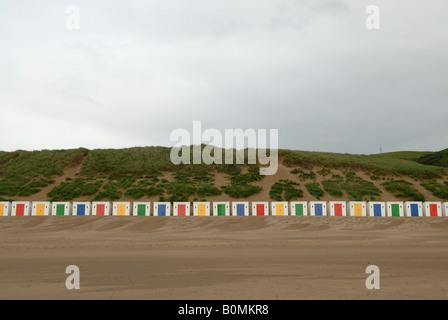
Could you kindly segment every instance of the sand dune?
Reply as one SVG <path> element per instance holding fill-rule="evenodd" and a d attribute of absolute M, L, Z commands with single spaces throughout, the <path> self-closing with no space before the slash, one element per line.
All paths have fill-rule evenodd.
<path fill-rule="evenodd" d="M 15 217 L 0 219 L 0 298 L 5 299 L 409 299 L 448 299 L 448 218 L 310 217 Z M 372 291 L 365 289 L 365 268 L 370 264 L 379 265 L 381 272 L 381 290 Z M 81 290 L 72 291 L 65 289 L 65 267 L 73 264 L 79 266 L 81 273 Z"/>

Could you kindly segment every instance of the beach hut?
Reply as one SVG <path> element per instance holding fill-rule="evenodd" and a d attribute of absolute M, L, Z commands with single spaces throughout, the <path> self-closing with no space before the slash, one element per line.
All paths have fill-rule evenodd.
<path fill-rule="evenodd" d="M 171 203 L 169 202 L 154 202 L 153 213 L 154 216 L 170 216 L 171 214 Z"/>
<path fill-rule="evenodd" d="M 423 216 L 423 203 L 421 202 L 417 202 L 409 201 L 404 203 L 405 216 L 410 217 L 419 217 Z"/>
<path fill-rule="evenodd" d="M 288 216 L 289 212 L 288 211 L 288 202 L 271 202 L 271 212 L 273 216 Z"/>
<path fill-rule="evenodd" d="M 269 216 L 269 202 L 252 202 L 252 216 Z"/>
<path fill-rule="evenodd" d="M 232 216 L 249 216 L 249 202 L 232 202 Z"/>
<path fill-rule="evenodd" d="M 305 201 L 292 201 L 294 202 L 290 202 L 290 215 L 295 216 L 306 216 L 308 213 L 308 203 Z"/>
<path fill-rule="evenodd" d="M 396 202 L 390 201 L 392 202 L 387 202 L 386 206 L 387 210 L 386 210 L 388 218 L 389 217 L 403 217 L 404 215 L 404 207 L 403 202 Z"/>
<path fill-rule="evenodd" d="M 428 217 L 428 216 L 435 217 L 441 216 L 443 215 L 442 210 L 442 203 L 440 202 L 425 202 L 424 205 L 424 215 Z"/>
<path fill-rule="evenodd" d="M 149 202 L 134 202 L 133 205 L 133 216 L 150 216 L 151 208 L 151 203 Z"/>
<path fill-rule="evenodd" d="M 110 202 L 92 202 L 92 215 L 97 216 L 109 216 L 110 214 Z"/>
<path fill-rule="evenodd" d="M 216 216 L 229 216 L 230 214 L 230 202 L 213 202 L 213 215 Z"/>
<path fill-rule="evenodd" d="M 52 205 L 52 209 L 51 211 L 53 216 L 69 216 L 71 213 L 71 206 L 70 202 L 53 202 Z"/>
<path fill-rule="evenodd" d="M 326 215 L 327 209 L 327 203 L 323 201 L 311 201 L 309 204 L 309 210 L 311 216 L 322 216 Z"/>
<path fill-rule="evenodd" d="M 444 202 L 442 205 L 443 216 L 444 215 L 446 217 L 448 217 L 448 202 Z"/>
<path fill-rule="evenodd" d="M 0 201 L 0 216 L 9 216 L 11 213 L 11 203 L 6 201 L 2 201 L 1 203 Z"/>
<path fill-rule="evenodd" d="M 210 216 L 210 203 L 208 202 L 194 202 L 193 205 L 193 210 L 194 216 Z"/>
<path fill-rule="evenodd" d="M 89 202 L 73 202 L 72 205 L 72 215 L 77 216 L 89 216 L 91 212 L 90 211 L 91 207 L 91 203 Z"/>
<path fill-rule="evenodd" d="M 131 206 L 130 202 L 113 202 L 112 209 L 112 215 L 115 216 L 130 216 L 131 210 Z"/>
<path fill-rule="evenodd" d="M 349 202 L 349 215 L 352 216 L 367 216 L 367 207 L 366 202 L 358 201 L 353 201 Z"/>
<path fill-rule="evenodd" d="M 26 201 L 14 201 L 12 202 L 11 215 L 14 216 L 28 216 L 30 215 L 31 203 L 32 202 Z"/>
<path fill-rule="evenodd" d="M 328 209 L 330 217 L 331 216 L 347 216 L 347 203 L 344 201 L 330 201 L 328 205 Z"/>
<path fill-rule="evenodd" d="M 173 216 L 190 216 L 190 202 L 174 202 L 173 205 Z"/>
<path fill-rule="evenodd" d="M 46 216 L 50 215 L 51 207 L 51 203 L 42 201 L 43 202 L 37 201 L 33 201 L 32 204 L 31 215 L 34 216 Z"/>
<path fill-rule="evenodd" d="M 386 215 L 386 204 L 385 202 L 381 202 L 371 201 L 372 202 L 368 202 L 368 215 L 372 217 L 385 217 Z"/>

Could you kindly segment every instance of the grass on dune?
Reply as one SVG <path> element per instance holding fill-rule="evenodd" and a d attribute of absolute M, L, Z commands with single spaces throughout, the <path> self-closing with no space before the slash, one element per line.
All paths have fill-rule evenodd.
<path fill-rule="evenodd" d="M 249 165 L 248 168 L 247 173 L 241 174 L 241 171 L 235 170 L 229 176 L 229 184 L 220 188 L 228 195 L 233 198 L 246 198 L 255 194 L 259 193 L 263 187 L 254 185 L 252 183 L 262 180 L 264 176 L 259 174 L 259 169 L 260 169 L 258 165 Z"/>
<path fill-rule="evenodd" d="M 358 176 L 353 172 L 346 172 L 345 182 L 341 184 L 342 189 L 346 191 L 350 197 L 350 200 L 356 201 L 369 200 L 375 200 L 377 196 L 380 196 L 382 192 L 372 182 L 364 180 Z"/>
<path fill-rule="evenodd" d="M 233 198 L 246 198 L 255 194 L 259 193 L 262 189 L 262 187 L 249 184 L 231 184 L 229 185 L 221 187 L 223 191 L 228 195 Z"/>
<path fill-rule="evenodd" d="M 441 151 L 424 155 L 418 159 L 416 161 L 422 164 L 429 165 L 444 167 L 448 167 L 448 149 L 446 149 Z"/>
<path fill-rule="evenodd" d="M 343 191 L 341 190 L 340 181 L 338 180 L 324 180 L 323 182 L 322 180 L 322 185 L 325 191 L 330 195 L 336 197 L 342 197 L 343 195 Z"/>
<path fill-rule="evenodd" d="M 270 196 L 272 200 L 279 201 L 288 201 L 297 199 L 303 197 L 303 191 L 296 187 L 300 185 L 300 184 L 296 182 L 289 180 L 280 180 L 274 183 L 271 187 L 270 192 Z"/>
<path fill-rule="evenodd" d="M 313 182 L 305 184 L 305 186 L 310 194 L 314 196 L 316 199 L 320 200 L 320 199 L 324 194 L 325 193 L 320 186 L 321 185 L 317 182 Z"/>
<path fill-rule="evenodd" d="M 398 180 L 392 179 L 392 180 L 382 183 L 386 190 L 392 193 L 397 197 L 405 200 L 416 201 L 425 201 L 424 195 L 419 192 L 413 185 L 413 184 L 407 181 L 403 180 Z"/>
<path fill-rule="evenodd" d="M 311 152 L 288 150 L 279 150 L 279 155 L 283 156 L 283 163 L 289 166 L 309 167 L 310 165 L 325 167 L 329 169 L 334 168 L 347 168 L 353 170 L 358 169 L 375 172 L 381 174 L 405 174 L 420 179 L 430 179 L 444 177 L 448 172 L 445 168 L 428 166 L 412 161 L 389 156 L 383 154 L 373 155 L 359 155 L 315 152 Z"/>
<path fill-rule="evenodd" d="M 80 164 L 84 158 L 88 153 L 88 149 L 63 150 L 21 151 L 9 152 L 0 152 L 0 195 L 7 196 L 28 196 L 39 192 L 43 188 L 54 182 L 53 177 L 61 176 L 64 172 L 64 168 Z"/>
<path fill-rule="evenodd" d="M 0 152 L 0 197 L 28 196 L 53 183 L 55 177 L 62 175 L 67 167 L 81 164 L 81 172 L 74 180 L 68 180 L 53 188 L 49 195 L 52 200 L 67 200 L 81 198 L 114 200 L 124 197 L 134 199 L 139 199 L 145 196 L 184 200 L 203 198 L 224 193 L 235 198 L 243 198 L 256 194 L 263 189 L 258 184 L 263 178 L 259 173 L 259 165 L 247 165 L 248 150 L 244 150 L 243 154 L 245 165 L 229 164 L 213 164 L 175 165 L 171 162 L 170 155 L 171 147 L 138 147 L 125 149 L 105 149 L 91 150 L 83 149 Z M 343 189 L 353 199 L 377 197 L 378 191 L 370 181 L 365 181 L 359 178 L 341 177 L 332 173 L 332 169 L 364 170 L 374 180 L 385 180 L 391 176 L 405 175 L 420 180 L 428 190 L 442 197 L 445 196 L 444 185 L 435 184 L 430 181 L 448 176 L 448 169 L 418 163 L 412 160 L 428 156 L 429 162 L 436 158 L 438 164 L 443 162 L 445 153 L 417 152 L 403 152 L 372 155 L 357 155 L 286 150 L 279 150 L 279 155 L 283 163 L 291 167 L 299 180 L 308 182 L 305 186 L 315 198 L 321 198 L 325 192 L 333 196 L 340 196 Z M 277 193 L 273 198 L 292 196 L 301 189 L 289 183 L 281 182 L 274 187 Z M 220 189 L 214 185 L 214 175 L 217 171 L 227 176 L 228 184 Z M 164 172 L 171 172 L 173 181 L 164 180 L 159 176 Z M 322 184 L 318 183 L 316 173 L 325 178 Z M 277 194 L 281 188 L 281 197 Z M 234 159 L 236 153 L 233 149 Z"/>
<path fill-rule="evenodd" d="M 376 154 L 378 156 L 395 159 L 407 160 L 411 160 L 414 161 L 424 156 L 431 154 L 433 154 L 433 152 L 425 151 L 400 151 L 396 152 L 390 152 L 386 153 Z"/>
<path fill-rule="evenodd" d="M 448 200 L 448 181 L 444 181 L 444 183 L 438 183 L 433 181 L 431 182 L 422 183 L 421 185 L 435 196 L 439 198 L 444 200 Z"/>
<path fill-rule="evenodd" d="M 100 189 L 102 185 L 102 181 L 94 181 L 84 178 L 78 178 L 63 182 L 58 186 L 54 187 L 48 194 L 50 201 L 68 201 L 72 200 L 76 198 L 81 198 L 85 197 L 85 200 L 88 200 L 90 196 L 95 195 Z"/>

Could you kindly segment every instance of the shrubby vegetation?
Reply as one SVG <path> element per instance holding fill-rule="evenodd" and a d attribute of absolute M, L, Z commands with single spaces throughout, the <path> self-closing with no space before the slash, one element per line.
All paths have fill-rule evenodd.
<path fill-rule="evenodd" d="M 299 183 L 289 180 L 280 180 L 271 186 L 270 195 L 271 199 L 278 201 L 288 201 L 297 199 L 303 197 L 303 191 L 295 187 L 300 185 Z"/>
<path fill-rule="evenodd" d="M 311 166 L 318 166 L 330 169 L 338 169 L 363 170 L 373 172 L 377 175 L 384 174 L 402 174 L 412 176 L 421 179 L 439 178 L 445 176 L 447 173 L 446 169 L 438 167 L 433 167 L 421 164 L 411 160 L 401 158 L 395 154 L 359 155 L 301 151 L 289 150 L 279 150 L 279 155 L 283 157 L 283 162 L 292 167 L 297 167 L 308 168 Z M 419 153 L 423 155 L 428 153 Z"/>
<path fill-rule="evenodd" d="M 311 183 L 307 183 L 305 186 L 310 194 L 314 196 L 316 199 L 320 200 L 320 198 L 324 195 L 324 191 L 321 188 L 319 183 L 317 182 L 313 182 Z"/>
<path fill-rule="evenodd" d="M 69 179 L 53 187 L 48 196 L 52 201 L 77 199 L 94 200 L 113 200 L 122 198 L 139 199 L 146 197 L 156 197 L 173 201 L 201 199 L 225 193 L 234 198 L 244 198 L 259 193 L 263 188 L 258 184 L 263 178 L 259 173 L 259 165 L 214 164 L 174 165 L 170 159 L 170 147 L 146 147 L 142 148 L 89 150 L 85 149 L 0 152 L 0 199 L 9 199 L 20 196 L 26 197 L 39 192 L 44 188 L 54 184 L 55 178 L 62 175 L 67 167 L 81 165 L 80 173 L 73 179 Z M 427 152 L 403 152 L 373 155 L 355 155 L 285 150 L 279 150 L 279 158 L 293 169 L 291 173 L 296 174 L 298 181 L 306 182 L 305 186 L 310 193 L 318 199 L 326 193 L 337 198 L 347 193 L 351 200 L 368 200 L 379 196 L 382 192 L 370 181 L 381 181 L 384 188 L 402 198 L 415 200 L 425 198 L 409 182 L 397 180 L 386 180 L 387 177 L 405 176 L 416 179 L 435 196 L 441 199 L 447 199 L 448 187 L 447 182 L 441 184 L 435 180 L 448 177 L 448 170 L 442 167 L 446 158 L 446 150 L 437 153 Z M 271 187 L 270 194 L 272 199 L 292 199 L 302 197 L 303 192 L 295 181 L 284 180 L 275 182 Z M 220 188 L 215 185 L 214 176 L 216 172 L 225 174 L 229 183 Z M 362 170 L 371 178 L 369 182 L 355 175 L 352 170 Z M 334 172 L 333 168 L 347 171 L 344 177 Z M 317 182 L 317 175 L 325 177 L 321 184 Z M 244 156 L 247 164 L 247 149 Z"/>
<path fill-rule="evenodd" d="M 337 197 L 342 197 L 343 195 L 343 193 L 341 189 L 341 184 L 340 180 L 325 180 L 321 182 L 324 189 L 329 195 Z"/>
<path fill-rule="evenodd" d="M 28 151 L 0 152 L 0 195 L 13 197 L 14 196 L 28 196 L 39 192 L 42 188 L 54 183 L 53 177 L 61 176 L 64 172 L 64 168 L 80 164 L 84 158 L 88 153 L 88 149 L 75 149 L 73 150 L 56 150 Z"/>
<path fill-rule="evenodd" d="M 444 200 L 448 200 L 448 181 L 444 181 L 444 183 L 439 183 L 432 181 L 433 182 L 428 182 L 420 184 L 424 187 L 424 188 L 428 190 L 435 196 L 439 198 Z"/>
<path fill-rule="evenodd" d="M 341 184 L 342 189 L 344 189 L 349 195 L 351 200 L 357 201 L 366 200 L 365 198 L 368 197 L 367 201 L 368 200 L 375 200 L 375 197 L 380 196 L 382 192 L 375 186 L 372 182 L 364 180 L 356 175 L 354 172 L 347 172 L 345 182 Z"/>
<path fill-rule="evenodd" d="M 424 195 L 419 192 L 415 188 L 412 183 L 404 180 L 397 180 L 393 179 L 386 182 L 382 183 L 386 190 L 394 194 L 396 197 L 405 199 L 406 200 L 421 201 L 425 201 Z"/>
<path fill-rule="evenodd" d="M 77 178 L 69 181 L 63 182 L 58 186 L 54 187 L 48 194 L 50 201 L 68 201 L 72 200 L 76 198 L 81 198 L 85 197 L 86 200 L 90 198 L 87 198 L 96 194 L 100 189 L 103 181 L 92 181 L 91 179 L 81 178 Z"/>

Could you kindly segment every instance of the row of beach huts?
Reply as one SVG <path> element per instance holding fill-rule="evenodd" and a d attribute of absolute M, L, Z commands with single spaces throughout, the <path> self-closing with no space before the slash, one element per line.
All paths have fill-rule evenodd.
<path fill-rule="evenodd" d="M 71 202 L 25 201 L 14 201 L 12 202 L 0 202 L 0 216 L 91 216 L 202 216 L 358 216 L 397 217 L 448 216 L 448 202 L 393 202 L 331 201 L 327 202 L 323 201 L 261 202 L 254 201 L 250 202 L 137 202 Z"/>

